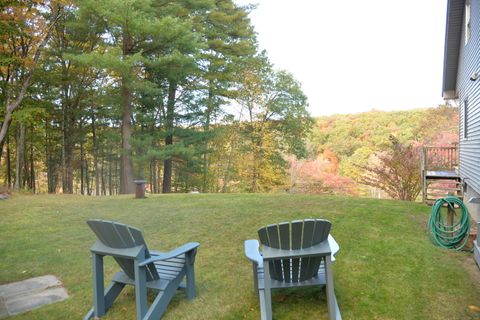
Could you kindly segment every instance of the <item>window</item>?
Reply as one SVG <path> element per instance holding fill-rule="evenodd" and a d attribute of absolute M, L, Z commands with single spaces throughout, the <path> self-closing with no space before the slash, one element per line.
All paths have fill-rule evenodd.
<path fill-rule="evenodd" d="M 466 0 L 465 5 L 465 28 L 464 26 L 465 32 L 465 36 L 464 34 L 465 40 L 465 45 L 467 44 L 471 36 L 471 0 Z"/>
<path fill-rule="evenodd" d="M 463 105 L 463 138 L 466 139 L 468 138 L 468 100 L 464 100 Z"/>

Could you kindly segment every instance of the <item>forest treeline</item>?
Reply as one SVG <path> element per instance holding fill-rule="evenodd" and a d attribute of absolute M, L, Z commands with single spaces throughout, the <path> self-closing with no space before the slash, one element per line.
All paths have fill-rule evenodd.
<path fill-rule="evenodd" d="M 255 6 L 238 6 L 231 0 L 39 0 L 23 1 L 7 0 L 0 3 L 0 184 L 9 189 L 37 192 L 107 195 L 133 193 L 135 179 L 146 180 L 149 193 L 198 192 L 325 192 L 359 194 L 363 192 L 360 183 L 367 167 L 378 152 L 389 152 L 392 141 L 407 145 L 452 143 L 457 139 L 458 117 L 455 108 L 444 106 L 428 109 L 397 112 L 370 112 L 352 115 L 339 115 L 312 119 L 307 111 L 307 98 L 290 72 L 274 69 L 266 52 L 259 50 L 255 33 L 248 16 Z"/>
<path fill-rule="evenodd" d="M 6 187 L 18 190 L 27 189 L 33 192 L 55 192 L 103 195 L 134 192 L 134 179 L 146 179 L 151 192 L 182 192 L 197 190 L 204 192 L 267 191 L 284 184 L 286 163 L 283 154 L 306 155 L 305 137 L 313 122 L 307 111 L 307 100 L 298 83 L 289 72 L 274 69 L 265 52 L 259 50 L 248 14 L 254 7 L 236 5 L 232 0 L 42 0 L 22 1 L 8 0 L 0 3 L 0 106 L 0 177 Z"/>

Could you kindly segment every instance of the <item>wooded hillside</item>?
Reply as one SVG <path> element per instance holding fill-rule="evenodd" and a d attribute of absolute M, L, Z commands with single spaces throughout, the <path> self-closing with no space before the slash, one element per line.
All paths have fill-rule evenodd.
<path fill-rule="evenodd" d="M 335 115 L 316 119 L 316 123 L 312 130 L 309 147 L 310 151 L 310 159 L 300 161 L 291 159 L 292 167 L 292 175 L 291 184 L 303 192 L 328 192 L 373 195 L 370 191 L 358 184 L 365 172 L 364 167 L 375 159 L 375 154 L 387 152 L 392 149 L 392 138 L 397 139 L 400 144 L 413 147 L 417 149 L 423 145 L 449 145 L 458 143 L 458 115 L 457 108 L 449 106 L 440 106 L 435 108 L 388 112 L 374 111 L 356 114 L 342 115 Z"/>

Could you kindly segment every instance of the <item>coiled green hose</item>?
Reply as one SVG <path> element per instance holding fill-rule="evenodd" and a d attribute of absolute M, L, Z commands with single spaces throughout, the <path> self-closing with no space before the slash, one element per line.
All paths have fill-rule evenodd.
<path fill-rule="evenodd" d="M 433 243 L 443 248 L 450 249 L 461 250 L 466 244 L 469 238 L 470 224 L 470 219 L 468 211 L 462 200 L 453 196 L 448 196 L 438 200 L 434 203 L 429 221 L 429 226 L 431 238 Z M 453 210 L 456 203 L 461 209 L 461 218 L 452 226 L 446 225 L 445 217 L 442 216 L 441 209 L 444 204 L 446 204 Z"/>

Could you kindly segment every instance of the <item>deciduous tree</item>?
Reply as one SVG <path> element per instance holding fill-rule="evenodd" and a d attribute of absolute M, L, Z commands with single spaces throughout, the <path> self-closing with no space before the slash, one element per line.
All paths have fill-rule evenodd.
<path fill-rule="evenodd" d="M 27 90 L 32 83 L 32 78 L 42 56 L 56 24 L 63 14 L 66 2 L 61 0 L 39 1 L 7 1 L 0 3 L 0 40 L 2 44 L 0 48 L 0 97 L 3 116 L 0 131 L 0 160 L 2 155 L 3 145 L 14 113 L 21 105 L 27 94 Z"/>
<path fill-rule="evenodd" d="M 419 148 L 413 144 L 401 144 L 396 137 L 390 135 L 391 149 L 385 152 L 377 153 L 375 159 L 371 161 L 368 165 L 360 167 L 366 171 L 360 181 L 361 183 L 378 188 L 385 191 L 388 195 L 394 199 L 413 201 L 416 199 L 421 190 L 420 160 L 419 159 Z"/>

